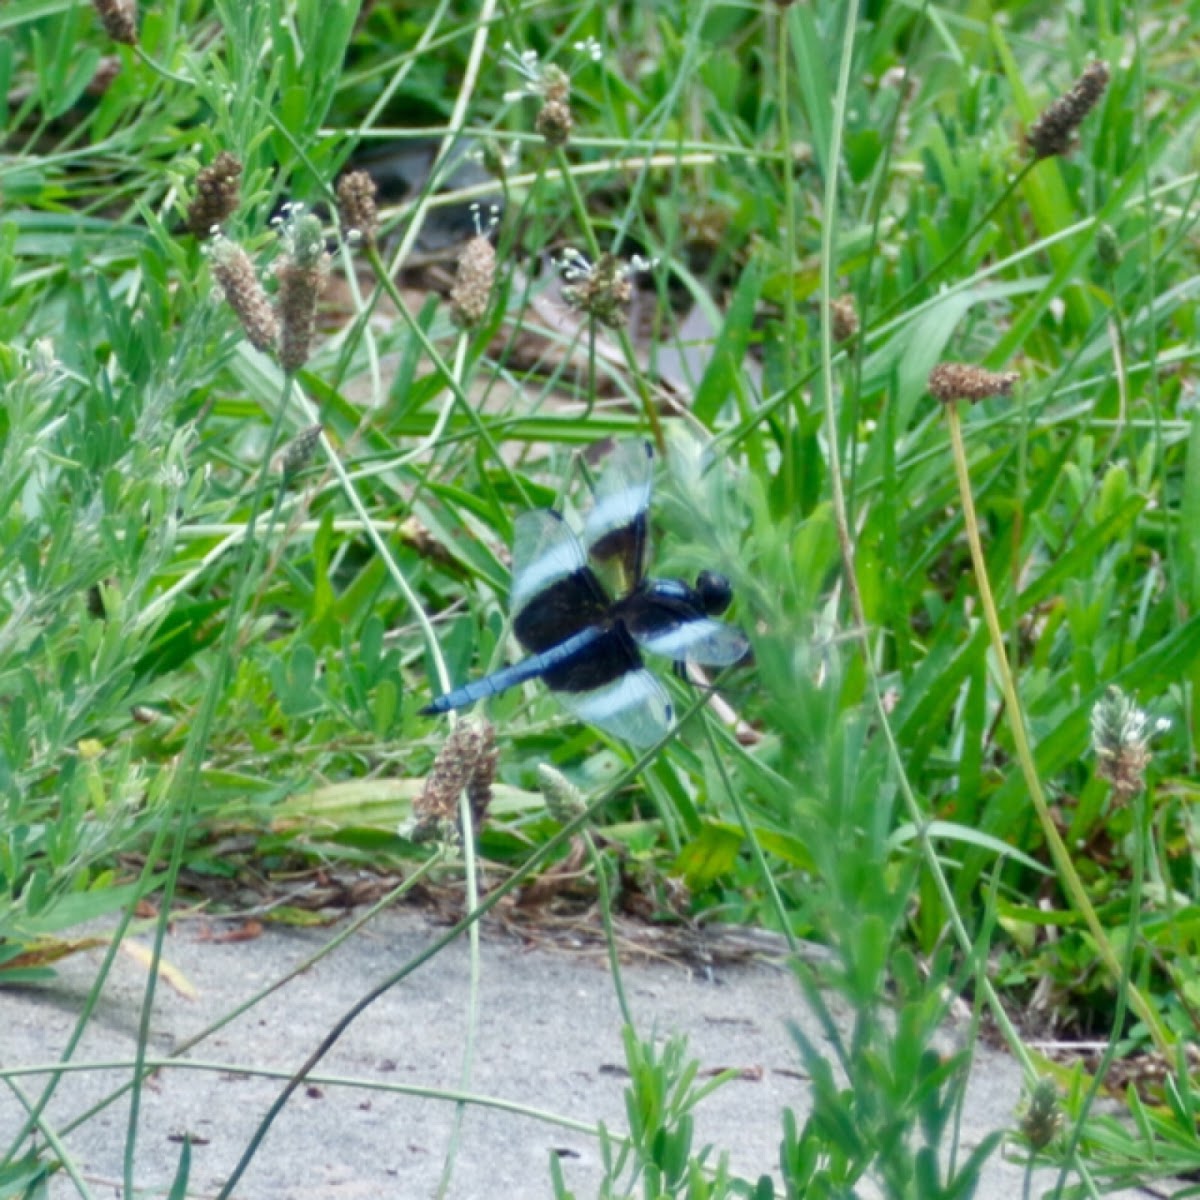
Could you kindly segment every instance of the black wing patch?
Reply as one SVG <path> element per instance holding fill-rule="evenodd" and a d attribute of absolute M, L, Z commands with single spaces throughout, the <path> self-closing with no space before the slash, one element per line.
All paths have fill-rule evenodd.
<path fill-rule="evenodd" d="M 512 608 L 514 633 L 523 647 L 534 654 L 550 649 L 587 627 L 604 620 L 610 601 L 588 563 L 578 539 L 559 514 L 550 510 L 535 510 L 518 516 L 514 526 Z"/>
<path fill-rule="evenodd" d="M 617 563 L 624 577 L 625 588 L 632 591 L 645 575 L 649 535 L 648 516 L 653 480 L 654 452 L 649 441 L 637 439 L 618 443 L 607 462 L 596 487 L 593 505 L 585 520 L 583 542 L 592 558 L 600 564 Z"/>

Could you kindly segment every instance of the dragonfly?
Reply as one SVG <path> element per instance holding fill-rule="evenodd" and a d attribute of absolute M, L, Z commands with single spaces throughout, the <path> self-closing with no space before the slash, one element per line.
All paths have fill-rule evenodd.
<path fill-rule="evenodd" d="M 513 633 L 528 657 L 455 689 L 424 706 L 422 715 L 435 715 L 461 708 L 533 679 L 540 679 L 574 717 L 640 748 L 662 739 L 675 723 L 674 707 L 661 680 L 646 665 L 643 654 L 670 660 L 684 678 L 689 664 L 718 668 L 733 666 L 749 657 L 750 641 L 739 627 L 718 619 L 732 604 L 732 586 L 724 574 L 702 569 L 693 585 L 682 579 L 647 577 L 649 518 L 655 456 L 651 442 L 637 439 L 619 442 L 602 472 L 580 537 L 555 509 L 539 509 L 520 514 L 514 523 L 511 607 Z M 615 574 L 621 582 L 620 591 L 610 595 L 601 578 Z"/>

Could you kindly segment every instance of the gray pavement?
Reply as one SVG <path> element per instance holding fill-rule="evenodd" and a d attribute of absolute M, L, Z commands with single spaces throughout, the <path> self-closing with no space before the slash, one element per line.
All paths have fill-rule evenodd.
<path fill-rule="evenodd" d="M 361 1015 L 283 1111 L 234 1194 L 249 1198 L 429 1197 L 443 1172 L 455 1105 L 441 1096 L 398 1094 L 396 1087 L 456 1090 L 462 1082 L 469 970 L 465 939 L 439 954 Z M 214 1195 L 226 1178 L 282 1082 L 249 1073 L 257 1069 L 290 1073 L 303 1061 L 338 1017 L 376 983 L 445 931 L 417 912 L 385 912 L 320 963 L 185 1055 L 193 1069 L 164 1069 L 143 1092 L 135 1181 L 144 1195 L 166 1195 L 185 1133 L 195 1138 L 189 1196 Z M 469 1091 L 592 1126 L 600 1119 L 616 1132 L 625 1129 L 623 1023 L 604 960 L 555 947 L 530 949 L 484 923 L 479 1024 Z M 705 1071 L 736 1067 L 742 1074 L 706 1099 L 697 1113 L 697 1141 L 729 1150 L 733 1171 L 749 1179 L 776 1169 L 781 1110 L 791 1106 L 802 1120 L 808 1091 L 787 1022 L 818 1036 L 789 973 L 765 963 L 719 966 L 701 972 L 668 961 L 624 966 L 623 976 L 640 1033 L 683 1032 Z M 159 1056 L 298 964 L 332 935 L 330 930 L 268 929 L 255 941 L 207 941 L 199 923 L 180 921 L 167 941 L 165 956 L 196 994 L 160 984 L 149 1053 Z M 466 1111 L 449 1197 L 549 1197 L 549 1156 L 557 1155 L 569 1186 L 579 1198 L 596 1195 L 602 1168 L 595 1138 L 551 1121 L 473 1104 Z M 64 961 L 53 984 L 0 991 L 0 1062 L 6 1067 L 52 1063 L 66 1042 L 100 960 L 98 950 Z M 145 974 L 135 961 L 122 955 L 74 1059 L 82 1063 L 126 1062 L 132 1057 Z M 965 1152 L 992 1130 L 1011 1128 L 1020 1094 L 1020 1074 L 1007 1055 L 979 1047 L 969 1089 L 961 1141 Z M 128 1109 L 121 1101 L 69 1135 L 65 1141 L 95 1197 L 119 1196 Z M 65 1078 L 48 1112 L 58 1129 L 128 1076 L 126 1071 L 97 1068 Z M 1012 1200 L 1021 1195 L 1022 1169 L 996 1155 L 990 1160 L 978 1198 Z M 0 1090 L 0 1135 L 7 1146 L 23 1115 L 10 1089 Z M 53 1197 L 79 1194 L 62 1176 L 52 1184 Z M 1039 1173 L 1035 1196 L 1055 1182 L 1053 1173 Z M 24 1078 L 26 1095 L 37 1095 L 37 1078 Z"/>

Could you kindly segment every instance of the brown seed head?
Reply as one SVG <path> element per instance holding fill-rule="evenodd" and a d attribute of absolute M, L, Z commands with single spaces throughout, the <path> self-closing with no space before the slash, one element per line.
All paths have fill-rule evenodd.
<path fill-rule="evenodd" d="M 232 154 L 222 150 L 209 166 L 201 169 L 196 175 L 196 194 L 187 211 L 186 223 L 189 230 L 199 238 L 206 238 L 230 216 L 236 211 L 240 202 L 240 182 L 243 170 L 242 163 Z"/>
<path fill-rule="evenodd" d="M 559 264 L 568 285 L 562 288 L 563 299 L 572 307 L 587 314 L 601 324 L 614 329 L 622 328 L 628 320 L 628 308 L 633 292 L 629 277 L 634 270 L 649 269 L 654 264 L 636 257 L 628 265 L 609 253 L 603 253 L 593 266 L 581 252 L 571 249 L 563 252 Z"/>
<path fill-rule="evenodd" d="M 138 41 L 136 0 L 93 0 L 93 6 L 107 34 L 113 41 L 128 45 L 136 45 Z"/>
<path fill-rule="evenodd" d="M 284 450 L 280 466 L 285 481 L 289 481 L 307 467 L 320 440 L 323 429 L 322 425 L 317 423 L 302 431 L 294 437 Z"/>
<path fill-rule="evenodd" d="M 281 325 L 279 360 L 285 371 L 291 373 L 300 369 L 309 357 L 315 332 L 317 302 L 324 288 L 329 268 L 329 257 L 324 245 L 324 236 L 319 219 L 298 209 L 286 220 L 283 237 L 286 252 L 275 268 L 279 284 L 278 305 Z"/>
<path fill-rule="evenodd" d="M 1078 129 L 1086 116 L 1102 97 L 1110 78 L 1109 68 L 1103 61 L 1095 60 L 1088 65 L 1070 91 L 1050 104 L 1031 125 L 1026 135 L 1026 143 L 1035 160 L 1068 154 L 1076 143 Z"/>
<path fill-rule="evenodd" d="M 1111 686 L 1093 709 L 1091 718 L 1093 748 L 1097 762 L 1097 775 L 1111 784 L 1114 798 L 1118 803 L 1125 803 L 1145 787 L 1145 772 L 1151 761 L 1150 739 L 1167 726 L 1166 722 L 1152 723 L 1147 714 L 1117 686 Z"/>
<path fill-rule="evenodd" d="M 853 297 L 847 296 L 834 299 L 830 302 L 830 313 L 832 320 L 834 341 L 843 342 L 857 335 L 860 325 Z"/>
<path fill-rule="evenodd" d="M 491 784 L 494 778 L 497 760 L 494 729 L 486 723 L 479 725 L 462 723 L 451 733 L 435 759 L 420 795 L 414 803 L 413 840 L 420 841 L 446 835 L 457 826 L 459 796 L 467 790 L 474 822 L 481 820 L 491 799 Z"/>
<path fill-rule="evenodd" d="M 938 364 L 931 373 L 928 382 L 928 390 L 933 397 L 944 404 L 963 399 L 973 403 L 990 397 L 1010 395 L 1013 387 L 1019 380 L 1017 372 L 994 373 L 970 364 L 949 362 Z"/>
<path fill-rule="evenodd" d="M 251 344 L 261 351 L 274 350 L 279 334 L 279 324 L 251 261 L 243 248 L 219 234 L 213 241 L 210 258 L 211 271 L 227 302 L 238 318 Z"/>
<path fill-rule="evenodd" d="M 367 246 L 374 246 L 378 228 L 377 187 L 371 176 L 366 171 L 358 170 L 343 174 L 338 181 L 337 190 L 339 217 L 343 230 L 355 232 Z"/>
<path fill-rule="evenodd" d="M 492 799 L 492 785 L 495 779 L 499 758 L 494 727 L 487 723 L 482 723 L 478 728 L 476 760 L 467 785 L 467 796 L 474 828 L 478 829 L 486 815 Z"/>
<path fill-rule="evenodd" d="M 496 252 L 487 236 L 479 234 L 468 242 L 459 259 L 454 282 L 450 294 L 451 314 L 456 323 L 464 329 L 473 329 L 480 325 L 487 314 L 496 271 Z"/>
<path fill-rule="evenodd" d="M 573 119 L 569 105 L 562 99 L 546 99 L 535 120 L 535 130 L 551 148 L 563 146 L 568 142 L 573 126 Z"/>

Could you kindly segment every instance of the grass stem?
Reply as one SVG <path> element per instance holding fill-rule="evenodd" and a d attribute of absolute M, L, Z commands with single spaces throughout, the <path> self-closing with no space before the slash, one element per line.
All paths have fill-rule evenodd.
<path fill-rule="evenodd" d="M 974 504 L 958 402 L 946 404 L 947 420 L 966 531 L 981 604 L 988 630 L 1015 751 L 1038 819 L 1060 881 L 1075 910 L 1083 919 L 1093 939 L 1099 956 L 1117 984 L 1123 979 L 1123 968 L 1093 907 L 1051 813 L 1027 737 L 1022 710 L 1005 648 L 1005 642 L 989 580 Z M 1171 1038 L 1154 1008 L 1133 981 L 1128 981 L 1129 1002 L 1144 1023 L 1157 1049 L 1166 1056 L 1171 1052 Z"/>

